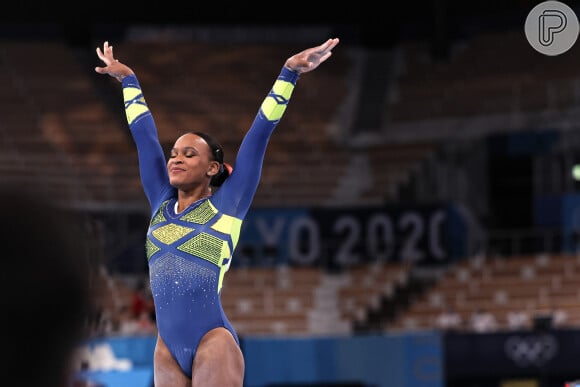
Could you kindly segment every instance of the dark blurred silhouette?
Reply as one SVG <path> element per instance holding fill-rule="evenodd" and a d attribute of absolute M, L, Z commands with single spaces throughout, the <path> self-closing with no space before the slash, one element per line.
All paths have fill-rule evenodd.
<path fill-rule="evenodd" d="M 92 309 L 93 300 L 90 277 L 89 247 L 86 223 L 82 216 L 53 205 L 41 189 L 24 192 L 20 186 L 19 190 L 0 190 L 0 211 L 2 219 L 0 223 L 0 255 L 2 262 L 0 273 L 0 308 L 2 312 L 0 330 L 3 334 L 3 346 L 6 352 L 1 366 L 3 379 L 15 380 L 18 386 L 30 386 L 61 387 L 70 386 L 73 378 L 71 363 L 75 348 L 86 337 L 88 316 Z"/>

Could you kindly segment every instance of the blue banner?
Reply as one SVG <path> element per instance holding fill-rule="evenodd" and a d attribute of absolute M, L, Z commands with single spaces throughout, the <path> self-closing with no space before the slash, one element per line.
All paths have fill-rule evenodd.
<path fill-rule="evenodd" d="M 274 265 L 278 264 L 301 265 L 322 265 L 334 267 L 344 267 L 359 263 L 374 262 L 406 261 L 418 264 L 443 264 L 465 256 L 467 234 L 466 221 L 452 203 L 428 206 L 406 207 L 306 208 L 265 209 L 255 208 L 250 210 L 242 226 L 240 243 L 236 251 L 233 265 Z"/>
<path fill-rule="evenodd" d="M 246 358 L 246 387 L 265 387 L 279 385 L 304 385 L 312 386 L 349 385 L 383 387 L 443 387 L 441 336 L 433 331 L 424 333 L 358 336 L 351 337 L 291 338 L 243 338 L 243 347 Z"/>

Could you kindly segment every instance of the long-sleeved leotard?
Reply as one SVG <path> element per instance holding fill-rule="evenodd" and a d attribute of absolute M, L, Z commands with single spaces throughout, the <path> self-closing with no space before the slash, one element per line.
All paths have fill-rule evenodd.
<path fill-rule="evenodd" d="M 125 77 L 122 82 L 126 116 L 137 148 L 142 185 L 152 211 L 146 242 L 146 252 L 149 268 L 151 290 L 154 298 L 158 332 L 185 374 L 191 377 L 192 362 L 199 342 L 205 333 L 216 327 L 224 327 L 229 330 L 239 344 L 238 336 L 223 311 L 220 296 L 224 275 L 229 268 L 234 250 L 237 244 L 243 220 L 249 209 L 259 183 L 264 156 L 269 138 L 284 113 L 300 74 L 283 67 L 271 90 L 262 103 L 253 123 L 243 139 L 236 158 L 234 171 L 215 194 L 194 203 L 180 213 L 175 212 L 177 197 L 176 189 L 170 186 L 165 155 L 159 141 L 155 124 L 135 75 Z"/>

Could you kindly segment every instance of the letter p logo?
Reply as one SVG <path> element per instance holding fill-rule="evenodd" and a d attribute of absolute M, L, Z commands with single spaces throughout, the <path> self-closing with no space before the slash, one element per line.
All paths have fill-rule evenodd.
<path fill-rule="evenodd" d="M 567 25 L 567 20 L 566 15 L 562 12 L 558 10 L 544 10 L 539 17 L 539 37 L 540 43 L 544 46 L 548 46 L 554 43 L 554 35 L 563 31 L 564 31 Z"/>
<path fill-rule="evenodd" d="M 573 10 L 565 4 L 558 1 L 545 1 L 535 6 L 528 15 L 525 25 L 525 33 L 529 43 L 535 50 L 543 54 L 552 56 L 560 54 L 570 49 L 574 44 L 578 36 L 579 30 L 579 25 L 578 20 Z"/>

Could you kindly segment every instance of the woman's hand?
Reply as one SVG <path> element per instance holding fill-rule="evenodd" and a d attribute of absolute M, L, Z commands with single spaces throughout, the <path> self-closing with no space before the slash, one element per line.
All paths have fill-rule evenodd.
<path fill-rule="evenodd" d="M 106 40 L 103 45 L 103 51 L 98 46 L 96 49 L 97 56 L 105 63 L 105 67 L 95 67 L 95 71 L 100 74 L 107 74 L 115 78 L 120 82 L 121 82 L 124 77 L 130 75 L 134 73 L 132 69 L 115 59 L 113 53 L 113 46 L 110 46 Z"/>
<path fill-rule="evenodd" d="M 288 58 L 285 64 L 286 67 L 298 73 L 303 73 L 311 71 L 315 69 L 332 55 L 332 50 L 339 42 L 338 38 L 327 39 L 326 42 L 318 46 L 307 49 Z"/>

